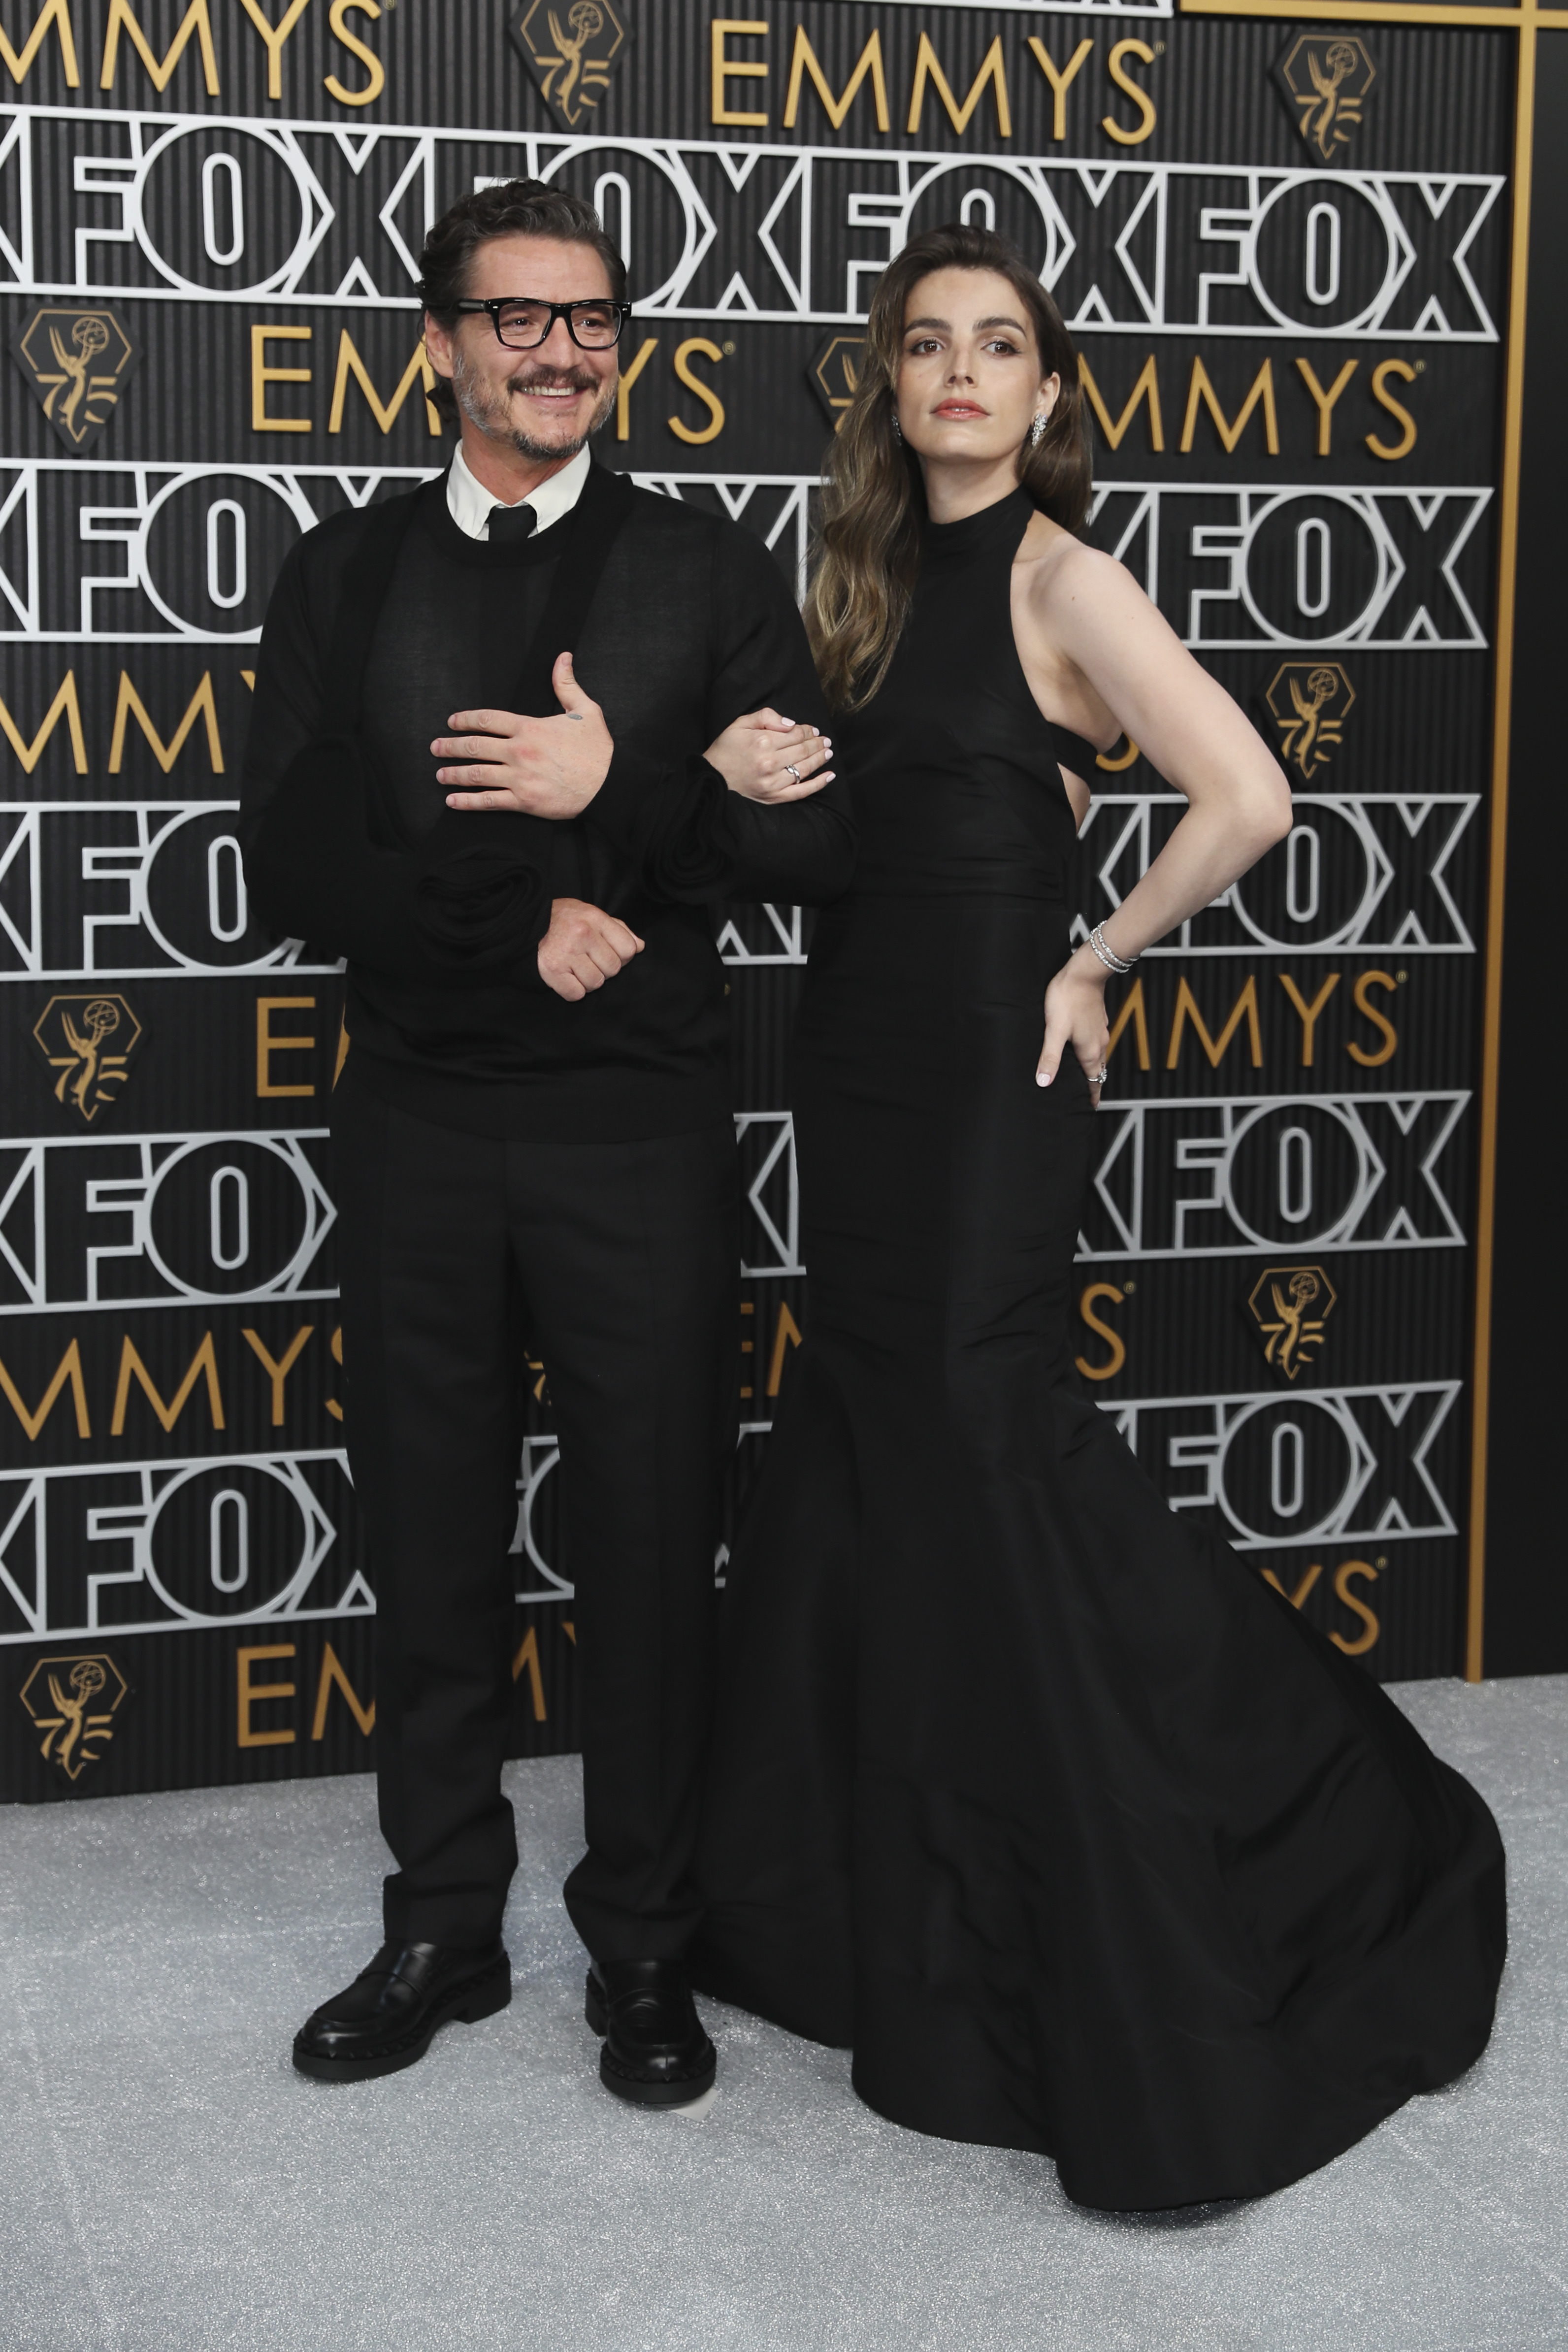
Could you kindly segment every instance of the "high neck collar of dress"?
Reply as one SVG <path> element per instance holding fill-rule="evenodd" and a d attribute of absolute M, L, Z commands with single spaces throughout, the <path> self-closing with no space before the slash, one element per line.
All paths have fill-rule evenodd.
<path fill-rule="evenodd" d="M 927 519 L 924 529 L 924 549 L 927 554 L 943 557 L 966 557 L 1009 535 L 1016 546 L 1035 509 L 1028 493 L 1021 486 L 993 503 L 956 520 L 942 523 Z"/>

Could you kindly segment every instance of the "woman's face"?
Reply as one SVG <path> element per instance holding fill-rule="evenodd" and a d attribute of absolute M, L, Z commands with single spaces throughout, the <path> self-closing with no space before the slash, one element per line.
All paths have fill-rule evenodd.
<path fill-rule="evenodd" d="M 1059 390 L 1059 376 L 1044 377 L 1028 309 L 1007 278 L 989 270 L 947 268 L 919 279 L 908 297 L 896 387 L 898 420 L 905 443 L 925 459 L 992 463 L 1016 454 L 1029 432 L 1034 414 L 1049 410 Z"/>

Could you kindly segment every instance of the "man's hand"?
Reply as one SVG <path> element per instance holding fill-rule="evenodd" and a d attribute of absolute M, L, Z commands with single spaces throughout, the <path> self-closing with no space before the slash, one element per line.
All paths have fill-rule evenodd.
<path fill-rule="evenodd" d="M 600 708 L 575 684 L 570 653 L 563 653 L 554 665 L 552 680 L 563 711 L 555 717 L 540 719 L 491 709 L 469 709 L 453 714 L 448 722 L 454 733 L 434 740 L 430 749 L 437 759 L 472 763 L 440 767 L 437 780 L 447 789 L 447 806 L 461 810 L 515 811 L 550 819 L 573 819 L 594 799 L 607 773 L 615 746 Z"/>
<path fill-rule="evenodd" d="M 576 1003 L 617 974 L 646 944 L 621 921 L 591 904 L 573 898 L 557 898 L 552 901 L 551 925 L 538 950 L 538 969 L 546 984 L 566 1002 Z"/>

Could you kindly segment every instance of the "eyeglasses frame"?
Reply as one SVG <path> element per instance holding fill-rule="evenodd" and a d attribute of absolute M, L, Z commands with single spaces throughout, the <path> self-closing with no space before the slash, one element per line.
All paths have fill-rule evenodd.
<path fill-rule="evenodd" d="M 454 309 L 464 314 L 489 313 L 498 341 L 502 348 L 518 351 L 541 348 L 548 341 L 558 318 L 564 319 L 574 345 L 585 351 L 602 351 L 616 348 L 634 307 L 628 299 L 611 298 L 579 298 L 572 301 L 543 304 L 543 298 L 516 297 L 484 299 L 469 298 L 458 300 Z M 500 312 L 510 305 L 525 301 L 547 307 L 551 314 L 543 334 L 534 342 L 522 345 L 509 344 L 500 333 Z M 612 309 L 617 312 L 616 332 L 609 344 L 584 344 L 577 336 L 573 313 L 585 308 Z"/>

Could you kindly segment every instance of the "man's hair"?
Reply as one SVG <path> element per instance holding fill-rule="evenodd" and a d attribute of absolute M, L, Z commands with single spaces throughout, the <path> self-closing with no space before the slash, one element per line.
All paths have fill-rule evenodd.
<path fill-rule="evenodd" d="M 421 251 L 418 291 L 426 311 L 449 331 L 458 323 L 458 302 L 467 298 L 472 257 L 482 243 L 508 235 L 533 236 L 591 247 L 604 265 L 614 298 L 625 299 L 627 274 L 620 253 L 605 230 L 597 212 L 586 200 L 541 181 L 521 178 L 476 190 L 458 199 L 429 230 Z M 459 411 L 449 380 L 437 376 L 432 397 L 442 415 L 455 420 Z"/>

